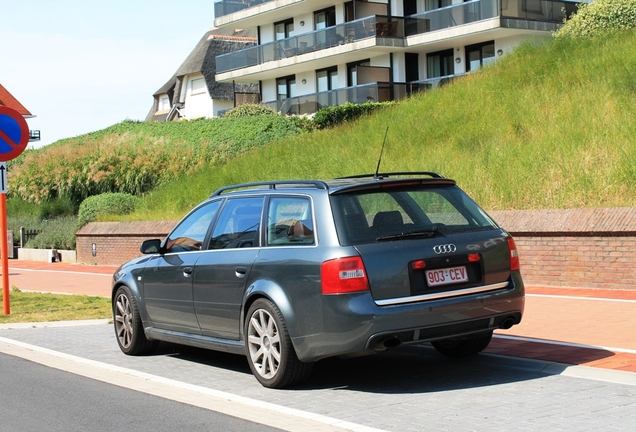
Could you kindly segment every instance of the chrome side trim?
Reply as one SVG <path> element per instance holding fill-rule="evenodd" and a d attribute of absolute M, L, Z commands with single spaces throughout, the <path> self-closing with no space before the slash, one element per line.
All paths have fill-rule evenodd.
<path fill-rule="evenodd" d="M 509 287 L 509 282 L 504 282 L 495 284 L 458 290 L 435 293 L 406 297 L 374 301 L 379 306 L 387 306 L 419 302 L 424 301 L 441 299 L 486 292 L 503 289 Z"/>

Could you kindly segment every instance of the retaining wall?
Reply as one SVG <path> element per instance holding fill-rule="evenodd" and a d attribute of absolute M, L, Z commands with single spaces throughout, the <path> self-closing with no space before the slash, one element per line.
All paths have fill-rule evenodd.
<path fill-rule="evenodd" d="M 574 287 L 636 290 L 636 209 L 628 208 L 607 209 L 542 210 L 534 211 L 491 211 L 491 216 L 514 236 L 519 250 L 525 284 L 538 286 Z M 120 264 L 139 255 L 139 247 L 142 241 L 149 238 L 164 238 L 177 221 L 154 222 L 90 223 L 77 233 L 77 262 L 99 265 L 106 264 Z"/>

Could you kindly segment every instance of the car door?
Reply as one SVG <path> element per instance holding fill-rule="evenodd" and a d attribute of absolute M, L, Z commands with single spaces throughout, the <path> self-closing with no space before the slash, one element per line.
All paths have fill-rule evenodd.
<path fill-rule="evenodd" d="M 211 236 L 209 250 L 201 254 L 195 269 L 193 290 L 194 294 L 194 306 L 203 335 L 234 340 L 238 340 L 240 333 L 240 314 L 243 297 L 250 271 L 259 251 L 260 241 L 260 230 L 264 197 L 249 197 L 228 199 L 220 213 Z"/>
<path fill-rule="evenodd" d="M 195 334 L 201 334 L 194 307 L 192 286 L 193 282 L 193 274 L 196 262 L 201 256 L 201 251 L 211 224 L 217 213 L 222 201 L 218 200 L 203 204 L 186 216 L 168 236 L 162 246 L 161 253 L 151 257 L 143 274 L 143 293 L 147 312 L 154 328 L 165 330 Z"/>

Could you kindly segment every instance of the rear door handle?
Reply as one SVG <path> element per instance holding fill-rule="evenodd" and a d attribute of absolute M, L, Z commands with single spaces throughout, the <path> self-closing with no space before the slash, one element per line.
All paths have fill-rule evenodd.
<path fill-rule="evenodd" d="M 187 278 L 191 277 L 193 272 L 193 268 L 191 267 L 185 267 L 183 270 L 183 276 Z"/>
<path fill-rule="evenodd" d="M 247 267 L 243 266 L 237 266 L 235 269 L 235 273 L 236 277 L 240 278 L 244 278 L 246 275 L 247 271 Z"/>

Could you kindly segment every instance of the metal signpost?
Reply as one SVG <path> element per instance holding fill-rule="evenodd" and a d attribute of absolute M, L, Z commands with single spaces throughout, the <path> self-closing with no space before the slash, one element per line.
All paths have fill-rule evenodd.
<path fill-rule="evenodd" d="M 5 106 L 0 106 L 0 173 L 1 177 L 0 204 L 0 247 L 2 275 L 3 299 L 3 310 L 5 315 L 10 315 L 10 300 L 8 260 L 8 233 L 6 204 L 7 182 L 7 177 L 6 162 L 19 156 L 25 149 L 29 141 L 29 130 L 25 119 L 15 110 Z"/>

